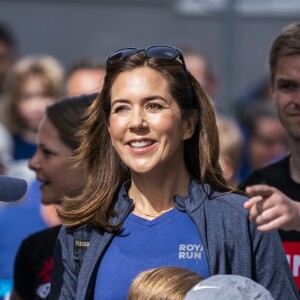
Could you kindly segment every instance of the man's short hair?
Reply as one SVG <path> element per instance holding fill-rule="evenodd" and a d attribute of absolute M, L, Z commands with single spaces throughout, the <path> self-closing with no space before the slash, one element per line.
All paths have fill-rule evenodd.
<path fill-rule="evenodd" d="M 300 55 L 300 23 L 295 23 L 289 25 L 284 28 L 274 41 L 271 47 L 269 58 L 270 78 L 272 86 L 274 83 L 275 76 L 278 60 L 280 57 L 296 55 Z"/>
<path fill-rule="evenodd" d="M 102 59 L 93 57 L 88 57 L 90 58 L 83 58 L 76 61 L 71 65 L 69 67 L 66 72 L 66 79 L 68 79 L 74 73 L 79 70 L 99 70 L 104 69 L 105 71 L 106 66 L 104 61 Z"/>

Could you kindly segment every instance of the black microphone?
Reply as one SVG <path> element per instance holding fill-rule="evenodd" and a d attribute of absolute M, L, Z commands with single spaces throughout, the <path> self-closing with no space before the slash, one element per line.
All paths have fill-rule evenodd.
<path fill-rule="evenodd" d="M 25 194 L 27 190 L 27 183 L 25 180 L 13 177 L 6 176 L 2 175 L 0 175 L 0 201 L 5 202 L 11 202 L 16 201 L 22 198 Z"/>

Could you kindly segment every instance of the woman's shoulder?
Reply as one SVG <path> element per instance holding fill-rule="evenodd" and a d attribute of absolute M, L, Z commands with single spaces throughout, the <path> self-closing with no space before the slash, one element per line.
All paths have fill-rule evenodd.
<path fill-rule="evenodd" d="M 248 211 L 244 208 L 244 204 L 247 200 L 248 199 L 244 196 L 240 195 L 233 192 L 223 192 L 225 193 L 218 192 L 210 198 L 208 197 L 206 200 L 206 204 L 214 208 L 230 210 L 237 210 L 244 214 L 244 215 L 248 215 Z"/>
<path fill-rule="evenodd" d="M 247 199 L 247 197 L 239 194 L 233 191 L 220 191 L 212 185 L 208 184 L 201 185 L 199 182 L 195 181 L 190 185 L 189 194 L 191 195 L 199 200 L 203 200 L 207 201 L 212 204 L 216 204 L 215 199 L 220 205 L 220 202 L 226 205 L 237 207 L 243 206 L 244 203 Z"/>
<path fill-rule="evenodd" d="M 43 248 L 45 244 L 47 248 L 48 245 L 56 244 L 55 243 L 61 226 L 60 225 L 58 226 L 50 227 L 32 234 L 23 240 L 20 247 L 22 248 L 25 247 L 32 247 L 36 249 L 37 248 Z M 32 246 L 35 245 L 35 247 Z"/>
<path fill-rule="evenodd" d="M 239 213 L 246 217 L 248 216 L 248 212 L 243 206 L 247 198 L 243 196 L 233 192 L 223 192 L 219 191 L 212 186 L 208 184 L 202 185 L 198 182 L 194 181 L 190 186 L 189 197 L 183 201 L 182 205 L 186 206 L 190 210 L 194 210 L 202 207 L 207 213 L 211 212 L 213 214 L 229 214 L 234 212 L 234 211 Z"/>
<path fill-rule="evenodd" d="M 224 226 L 229 230 L 235 231 L 235 228 L 239 228 L 238 231 L 242 231 L 249 227 L 249 212 L 244 208 L 244 204 L 247 198 L 238 194 L 227 192 L 229 193 L 219 193 L 215 197 L 209 198 L 207 197 L 202 206 L 203 211 L 206 217 L 207 222 L 209 222 L 213 227 L 218 228 L 218 223 L 220 226 Z"/>

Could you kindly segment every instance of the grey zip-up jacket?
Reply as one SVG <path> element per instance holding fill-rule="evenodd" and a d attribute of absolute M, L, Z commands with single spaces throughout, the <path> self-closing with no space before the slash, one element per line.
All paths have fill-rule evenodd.
<path fill-rule="evenodd" d="M 248 220 L 248 213 L 243 207 L 246 198 L 232 193 L 218 193 L 209 185 L 204 186 L 205 192 L 197 180 L 191 180 L 189 188 L 189 195 L 185 197 L 175 196 L 175 207 L 181 211 L 185 211 L 191 218 L 198 229 L 206 254 L 210 275 L 221 274 L 235 274 L 251 278 L 269 290 L 274 298 L 285 300 L 300 299 L 278 232 L 264 233 L 258 232 L 255 224 L 251 224 Z M 59 235 L 56 247 L 52 274 L 50 300 L 64 299 L 77 300 L 93 299 L 93 293 L 97 271 L 101 262 L 101 258 L 114 235 L 89 225 L 85 225 L 77 227 L 67 228 L 63 226 Z M 127 192 L 130 183 L 128 182 L 121 188 L 115 208 L 119 215 L 110 220 L 114 224 L 123 221 L 129 213 L 132 207 L 132 200 L 128 198 Z"/>

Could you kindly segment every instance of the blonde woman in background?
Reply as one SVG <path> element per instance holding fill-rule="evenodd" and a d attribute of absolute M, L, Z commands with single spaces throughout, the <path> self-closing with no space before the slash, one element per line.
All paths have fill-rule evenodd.
<path fill-rule="evenodd" d="M 12 136 L 13 142 L 12 164 L 8 174 L 12 175 L 14 174 L 19 177 L 30 180 L 32 178 L 28 172 L 27 161 L 35 152 L 36 148 L 35 144 L 39 124 L 44 114 L 46 107 L 62 97 L 63 87 L 63 69 L 60 63 L 54 58 L 50 56 L 29 56 L 21 59 L 14 67 L 8 77 L 5 88 L 4 111 L 4 117 L 3 121 Z"/>

